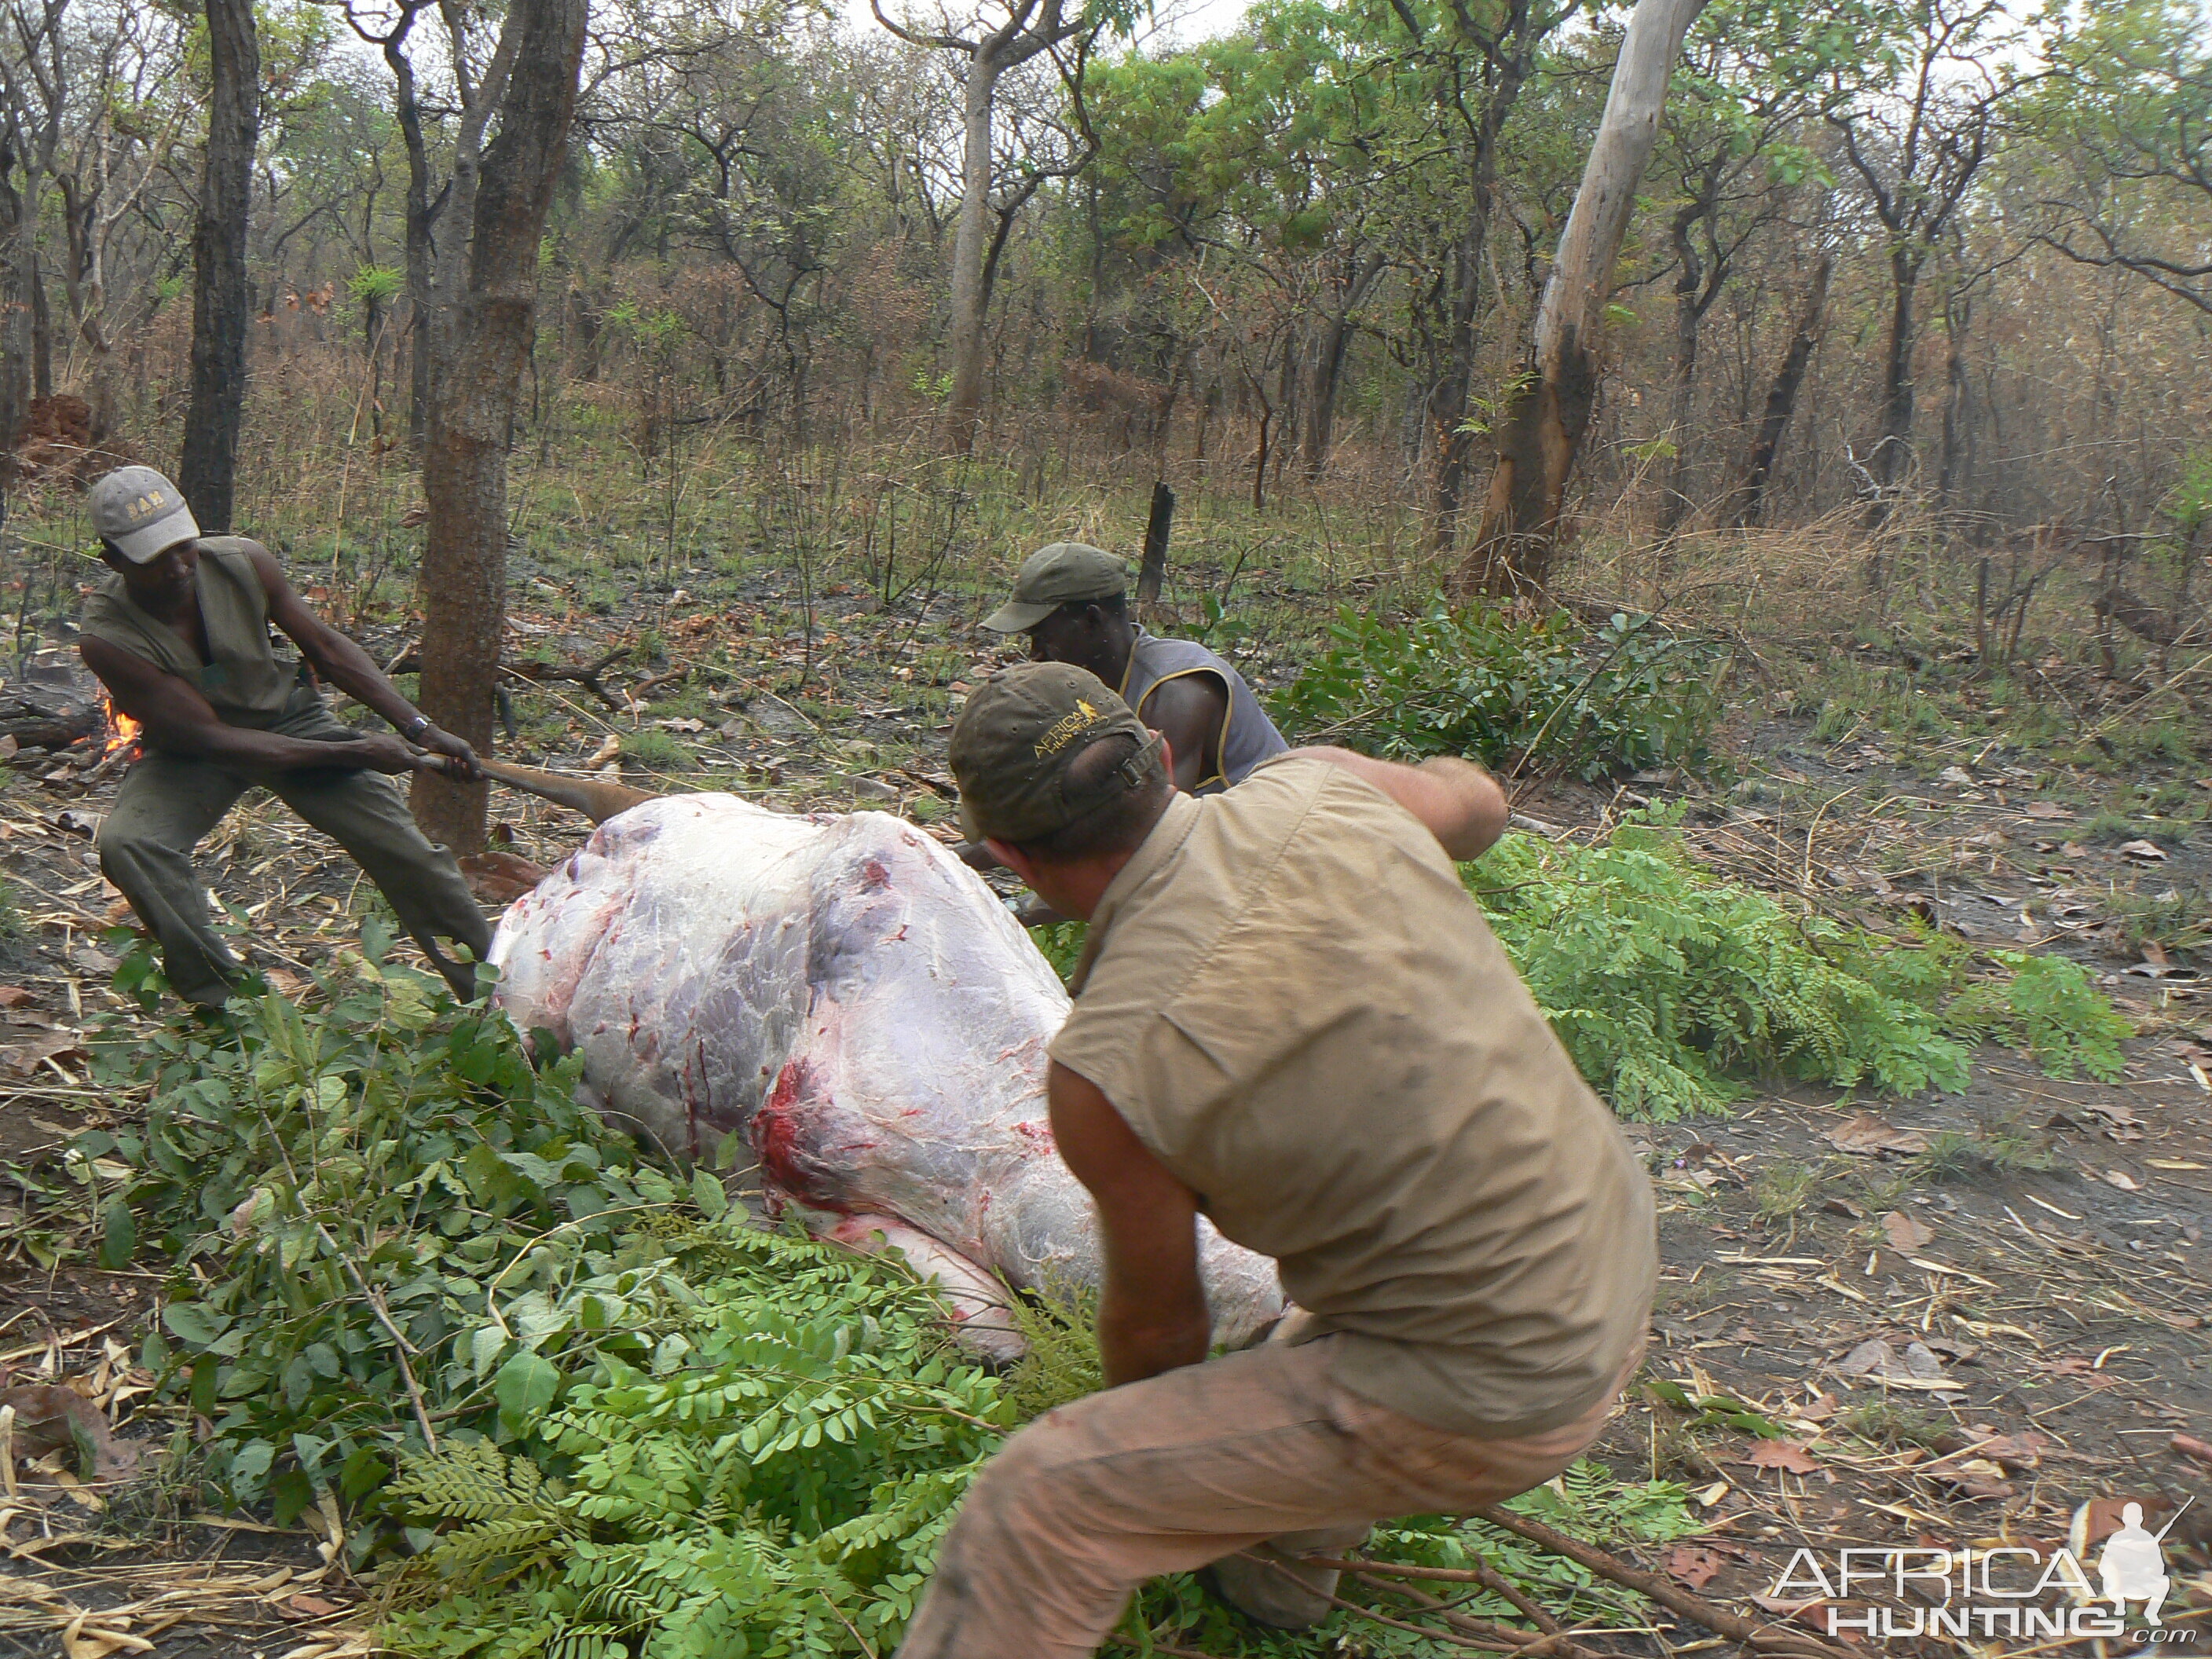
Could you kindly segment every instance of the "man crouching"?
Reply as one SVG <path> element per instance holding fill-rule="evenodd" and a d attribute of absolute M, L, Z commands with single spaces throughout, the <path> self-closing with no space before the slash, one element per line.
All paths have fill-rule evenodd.
<path fill-rule="evenodd" d="M 1109 1389 L 1049 1413 L 1015 1436 L 972 1487 L 900 1651 L 902 1659 L 1019 1659 L 1092 1654 L 1146 1577 L 1212 1564 L 1216 1588 L 1263 1623 L 1298 1628 L 1327 1616 L 1335 1576 L 1298 1559 L 1354 1547 L 1374 1522 L 1406 1514 L 1472 1512 L 1560 1472 L 1595 1437 L 1641 1352 L 1657 1262 L 1650 1186 L 1612 1115 L 1581 1079 L 1463 888 L 1453 864 L 1486 850 L 1504 826 L 1505 802 L 1486 773 L 1457 760 L 1403 767 L 1326 748 L 1291 750 L 1262 764 L 1233 791 L 1204 799 L 1175 793 L 1164 742 L 1090 672 L 1044 662 L 995 673 L 969 700 L 951 740 L 966 824 L 1056 909 L 1091 922 L 1071 1015 L 1052 1047 L 1048 1098 L 1058 1151 L 1097 1202 L 1105 1263 L 1097 1333 Z M 1268 1344 L 1208 1361 L 1211 1324 L 1199 1273 L 1195 1219 L 1201 1209 L 1227 1238 L 1276 1259 L 1293 1313 Z"/>

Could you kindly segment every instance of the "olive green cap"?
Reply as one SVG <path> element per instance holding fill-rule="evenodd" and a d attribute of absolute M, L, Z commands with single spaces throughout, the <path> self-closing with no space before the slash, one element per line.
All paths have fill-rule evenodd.
<path fill-rule="evenodd" d="M 1145 727 L 1122 699 L 1091 672 L 1070 665 L 1047 662 L 1017 665 L 992 673 L 970 696 L 951 735 L 949 761 L 959 788 L 962 824 L 969 839 L 1028 842 L 1047 837 L 1155 776 L 1162 740 Z M 1085 789 L 1071 790 L 1066 776 L 1070 764 L 1093 743 L 1117 733 L 1133 736 L 1139 745 L 1127 760 Z"/>
<path fill-rule="evenodd" d="M 983 628 L 999 633 L 1022 633 L 1034 628 L 1063 604 L 1119 598 L 1126 592 L 1128 573 L 1126 561 L 1092 545 L 1073 542 L 1060 542 L 1045 546 L 1026 559 L 1018 574 L 1012 599 L 981 623 Z"/>

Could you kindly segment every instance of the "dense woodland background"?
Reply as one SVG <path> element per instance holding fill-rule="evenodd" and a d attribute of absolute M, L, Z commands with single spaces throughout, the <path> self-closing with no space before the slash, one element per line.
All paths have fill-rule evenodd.
<path fill-rule="evenodd" d="M 1179 43 L 1134 14 L 1021 0 L 967 20 L 889 0 L 873 19 L 771 0 L 516 7 L 217 3 L 212 46 L 206 14 L 95 0 L 6 0 L 0 96 L 0 422 L 21 434 L 10 483 L 25 560 L 82 542 L 70 488 L 117 457 L 164 464 L 237 422 L 239 524 L 326 567 L 354 615 L 421 570 L 433 599 L 466 567 L 437 531 L 469 511 L 665 592 L 726 556 L 767 550 L 896 596 L 954 571 L 999 571 L 1034 531 L 1130 541 L 1154 477 L 1186 491 L 1185 542 L 1218 611 L 1239 580 L 1296 564 L 1325 601 L 1471 591 L 1469 556 L 1504 418 L 1529 385 L 1532 320 L 1605 98 L 1626 9 L 1533 0 L 1264 0 L 1218 38 Z M 1754 593 L 1828 621 L 1954 610 L 1984 663 L 2045 648 L 2159 666 L 2203 632 L 2201 525 L 2212 496 L 2205 347 L 2212 312 L 2212 35 L 2191 0 L 2037 8 L 1990 0 L 1716 0 L 1690 30 L 1617 268 L 1556 568 L 1547 556 L 1509 583 L 1747 625 Z M 528 147 L 509 70 L 579 21 L 585 32 L 573 133 L 546 177 L 533 291 L 527 237 L 486 254 L 477 184 Z M 244 204 L 244 398 L 210 360 L 190 421 L 197 246 Z M 436 393 L 520 368 L 512 420 L 493 398 L 464 445 Z M 446 319 L 497 289 L 521 323 L 467 358 Z M 19 590 L 17 634 L 82 574 L 58 565 Z M 485 492 L 500 448 L 517 469 L 512 505 Z M 489 677 L 424 696 L 489 708 Z M 239 125 L 240 73 L 258 87 L 258 131 Z"/>
<path fill-rule="evenodd" d="M 1155 623 L 1223 650 L 1295 738 L 1483 758 L 1512 793 L 1518 830 L 1466 876 L 1509 954 L 1655 1175 L 1665 1264 L 1647 1382 L 1595 1456 L 1498 1523 L 1420 1522 L 1370 1546 L 1455 1601 L 1359 1576 L 1322 1633 L 1261 1636 L 1177 1578 L 1149 1589 L 1124 1632 L 1132 1651 L 1294 1658 L 1524 1645 L 1558 1615 L 1586 1654 L 1698 1651 L 1711 1632 L 1790 1659 L 1773 1585 L 1799 1541 L 2098 1538 L 2142 1493 L 2186 1607 L 2212 1598 L 2212 1399 L 2203 1365 L 2212 1084 L 2212 22 L 2197 1 L 1266 0 L 1210 40 L 1102 0 L 887 0 L 834 12 L 779 0 L 0 0 L 0 1291 L 35 1375 L 192 1451 L 89 1524 L 27 1471 L 0 1533 L 35 1583 L 0 1621 L 114 1649 L 206 1615 L 228 1653 L 252 1625 L 308 1654 L 623 1651 L 677 1641 L 890 1652 L 957 1495 L 1004 1429 L 1098 1385 L 1086 1329 L 1039 1304 L 1022 1369 L 947 1372 L 935 1305 L 860 1259 L 750 1227 L 708 1170 L 679 1189 L 514 1033 L 411 969 L 371 884 L 278 804 L 248 797 L 198 854 L 271 990 L 222 1036 L 160 1019 L 160 976 L 88 839 L 135 750 L 76 667 L 71 627 L 97 564 L 81 487 L 118 460 L 173 468 L 204 526 L 250 533 L 444 726 L 509 758 L 803 811 L 890 810 L 953 840 L 947 721 L 1010 641 L 976 628 L 1025 553 L 1070 536 L 1135 555 L 1163 483 L 1178 497 Z M 417 780 L 415 812 L 499 903 L 574 851 L 582 823 L 525 798 Z M 234 1576 L 177 1578 L 210 1507 L 266 1505 L 280 1527 L 328 1522 L 326 1545 L 256 1526 L 216 1534 Z M 1590 233 L 1593 179 L 1634 185 L 1622 237 Z M 1064 972 L 1080 943 L 1066 924 L 1032 936 Z"/>
<path fill-rule="evenodd" d="M 2082 534 L 2145 532 L 2202 438 L 2212 296 L 2212 46 L 2198 9 L 2177 0 L 2041 11 L 1973 0 L 1810 7 L 1725 0 L 1694 26 L 1620 274 L 1583 508 L 1647 527 L 1811 520 L 1887 491 L 1966 515 L 1980 540 L 2048 526 Z M 1267 0 L 1220 39 L 1133 51 L 1094 24 L 1006 72 L 997 90 L 982 451 L 1020 465 L 1236 477 L 1255 501 L 1322 485 L 1435 514 L 1459 502 L 1486 422 L 1525 362 L 1528 316 L 1583 163 L 1618 33 L 1613 8 L 1503 0 L 1471 4 Z M 882 444 L 929 422 L 949 391 L 947 261 L 960 201 L 963 55 L 798 5 L 617 2 L 593 9 L 577 126 L 538 262 L 543 291 L 521 440 L 556 422 L 620 429 L 642 461 L 719 434 L 784 446 Z M 208 106 L 205 23 L 172 7 L 11 0 L 6 13 L 0 207 L 7 325 L 0 410 L 14 418 L 58 392 L 85 399 L 95 433 L 152 460 L 174 455 L 189 344 L 191 237 Z M 263 125 L 252 179 L 250 468 L 264 490 L 343 441 L 368 457 L 407 443 L 415 323 L 407 281 L 408 136 L 394 112 L 393 65 L 413 60 L 433 186 L 458 113 L 451 65 L 490 50 L 496 17 L 295 4 L 259 13 Z M 1800 335 L 1812 343 L 1763 501 L 1745 499 L 1761 422 Z"/>

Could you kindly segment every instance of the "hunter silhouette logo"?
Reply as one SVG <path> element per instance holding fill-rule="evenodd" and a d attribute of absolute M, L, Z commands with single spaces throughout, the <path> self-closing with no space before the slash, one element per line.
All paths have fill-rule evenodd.
<path fill-rule="evenodd" d="M 2112 1602 L 2116 1613 L 2124 1619 L 2128 1600 L 2142 1600 L 2145 1603 L 2142 1617 L 2146 1625 L 2154 1626 L 2172 1583 L 2164 1568 L 2162 1540 L 2194 1500 L 2193 1496 L 2157 1534 L 2151 1534 L 2142 1527 L 2143 1511 L 2139 1503 L 2126 1503 L 2122 1512 L 2122 1526 L 2107 1538 L 2099 1561 L 2104 1596 Z"/>

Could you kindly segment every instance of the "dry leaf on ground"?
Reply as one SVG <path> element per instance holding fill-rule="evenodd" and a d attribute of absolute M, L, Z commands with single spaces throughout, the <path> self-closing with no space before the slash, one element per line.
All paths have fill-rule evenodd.
<path fill-rule="evenodd" d="M 1803 1447 L 1796 1443 L 1781 1440 L 1762 1439 L 1753 1443 L 1747 1461 L 1753 1467 L 1781 1470 L 1803 1474 L 1817 1472 L 1823 1465 Z"/>
<path fill-rule="evenodd" d="M 24 1030 L 21 1028 L 0 1027 L 0 1036 L 23 1038 L 0 1047 L 0 1073 L 27 1076 L 49 1058 L 67 1058 L 81 1048 L 81 1036 L 74 1031 Z"/>
<path fill-rule="evenodd" d="M 1669 1551 L 1665 1562 L 1666 1570 L 1669 1576 L 1692 1589 L 1702 1589 L 1725 1564 L 1723 1557 L 1711 1550 L 1689 1546 L 1676 1546 Z"/>
<path fill-rule="evenodd" d="M 1885 1340 L 1875 1338 L 1861 1343 L 1834 1367 L 1838 1375 L 1917 1389 L 1954 1390 L 1961 1386 L 1944 1375 L 1942 1362 L 1926 1345 L 1915 1340 L 1901 1353 Z"/>
<path fill-rule="evenodd" d="M 1829 1131 L 1826 1139 L 1840 1151 L 1870 1155 L 1881 1152 L 1917 1153 L 1926 1152 L 1929 1143 L 1925 1134 L 1896 1127 L 1875 1114 L 1861 1111 Z"/>
<path fill-rule="evenodd" d="M 2147 840 L 2135 840 L 2122 844 L 2118 849 L 2124 855 L 2143 861 L 2166 861 L 2167 855 L 2165 851 Z"/>
<path fill-rule="evenodd" d="M 14 1453 L 19 1458 L 33 1459 L 74 1447 L 76 1433 L 81 1432 L 94 1451 L 94 1466 L 87 1477 L 107 1481 L 121 1479 L 136 1469 L 143 1449 L 137 1443 L 116 1438 L 104 1413 L 88 1399 L 70 1388 L 58 1384 L 25 1383 L 0 1390 L 0 1407 L 14 1411 Z"/>
<path fill-rule="evenodd" d="M 1934 1238 L 1936 1231 L 1933 1226 L 1899 1210 L 1884 1213 L 1881 1219 L 1882 1232 L 1892 1246 L 1900 1251 L 1909 1253 L 1924 1249 Z"/>
<path fill-rule="evenodd" d="M 462 856 L 457 861 L 473 895 L 482 902 L 507 905 L 534 890 L 550 872 L 549 869 L 518 854 L 495 849 Z"/>

